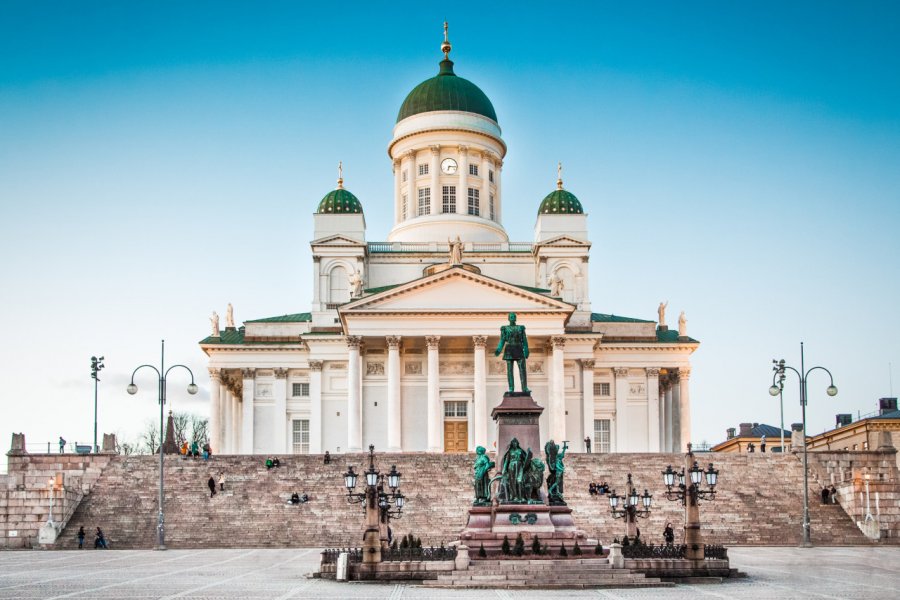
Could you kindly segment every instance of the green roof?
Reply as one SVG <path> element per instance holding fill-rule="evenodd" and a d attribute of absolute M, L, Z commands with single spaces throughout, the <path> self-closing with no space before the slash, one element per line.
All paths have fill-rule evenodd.
<path fill-rule="evenodd" d="M 211 336 L 201 340 L 200 344 L 243 344 L 245 331 L 243 326 L 236 330 L 221 330 L 219 337 L 213 337 Z"/>
<path fill-rule="evenodd" d="M 471 82 L 455 75 L 452 61 L 446 59 L 440 62 L 439 74 L 421 83 L 410 92 L 402 104 L 396 122 L 417 114 L 435 111 L 458 111 L 479 114 L 497 122 L 496 112 L 491 102 L 481 89 Z"/>
<path fill-rule="evenodd" d="M 656 321 L 652 321 L 634 318 L 619 316 L 610 314 L 592 313 L 591 318 L 591 322 L 604 322 L 627 323 L 653 323 Z"/>
<path fill-rule="evenodd" d="M 303 313 L 289 314 L 278 316 L 247 321 L 249 323 L 282 323 L 305 322 L 311 321 L 311 313 L 307 312 Z"/>
<path fill-rule="evenodd" d="M 403 284 L 392 284 L 390 285 L 382 286 L 378 287 L 365 289 L 364 292 L 370 294 L 375 294 L 389 290 Z"/>
<path fill-rule="evenodd" d="M 341 187 L 330 192 L 322 199 L 316 212 L 319 214 L 342 214 L 363 213 L 360 201 L 349 191 Z"/>
<path fill-rule="evenodd" d="M 583 214 L 583 208 L 580 202 L 575 195 L 561 188 L 552 192 L 545 197 L 541 203 L 539 209 L 539 214 Z"/>
<path fill-rule="evenodd" d="M 688 337 L 680 338 L 678 330 L 665 330 L 657 328 L 656 333 L 658 343 L 659 342 L 671 343 L 682 342 L 698 343 L 698 340 Z"/>

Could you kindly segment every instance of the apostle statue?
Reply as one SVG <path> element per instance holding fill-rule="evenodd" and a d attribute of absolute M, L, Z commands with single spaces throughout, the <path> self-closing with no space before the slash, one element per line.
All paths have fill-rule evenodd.
<path fill-rule="evenodd" d="M 566 504 L 563 498 L 564 469 L 563 459 L 568 446 L 567 441 L 563 441 L 562 448 L 551 439 L 545 445 L 545 457 L 548 470 L 547 482 L 548 490 L 548 497 L 551 505 L 564 505 Z"/>
<path fill-rule="evenodd" d="M 212 330 L 212 337 L 220 337 L 219 324 L 219 316 L 214 310 L 210 318 Z"/>
<path fill-rule="evenodd" d="M 532 454 L 530 448 L 527 452 L 521 448 L 517 438 L 512 438 L 504 455 L 501 470 L 503 481 L 506 486 L 506 502 L 516 504 L 525 503 L 526 482 L 525 477 L 527 464 L 532 460 Z"/>
<path fill-rule="evenodd" d="M 526 360 L 529 355 L 529 350 L 524 326 L 516 325 L 516 313 L 508 313 L 509 324 L 501 327 L 500 340 L 494 355 L 498 357 L 503 350 L 503 359 L 507 365 L 508 388 L 510 393 L 514 393 L 514 378 L 513 363 L 518 363 L 522 392 L 530 393 L 527 383 Z"/>
<path fill-rule="evenodd" d="M 449 250 L 449 263 L 452 265 L 458 265 L 462 264 L 463 244 L 459 236 L 458 235 L 455 241 L 448 240 Z"/>
<path fill-rule="evenodd" d="M 362 292 L 362 277 L 361 273 L 358 269 L 349 274 L 348 278 L 351 292 L 351 297 L 356 298 L 361 296 Z"/>
<path fill-rule="evenodd" d="M 661 328 L 666 326 L 665 319 L 665 314 L 666 308 L 668 304 L 668 301 L 664 302 L 660 302 L 658 309 L 658 324 Z"/>
<path fill-rule="evenodd" d="M 491 500 L 490 484 L 491 480 L 490 471 L 495 467 L 495 463 L 488 458 L 484 447 L 478 446 L 476 449 L 476 456 L 474 464 L 474 482 L 475 498 L 473 506 L 490 506 Z"/>
<path fill-rule="evenodd" d="M 231 303 L 228 303 L 226 313 L 226 328 L 234 329 L 235 325 L 233 311 L 233 307 Z"/>
<path fill-rule="evenodd" d="M 678 321 L 678 329 L 680 337 L 687 337 L 687 320 L 684 311 L 681 311 Z"/>
<path fill-rule="evenodd" d="M 550 295 L 554 297 L 561 297 L 564 287 L 564 282 L 556 273 L 552 273 L 550 277 L 548 283 L 550 290 Z"/>

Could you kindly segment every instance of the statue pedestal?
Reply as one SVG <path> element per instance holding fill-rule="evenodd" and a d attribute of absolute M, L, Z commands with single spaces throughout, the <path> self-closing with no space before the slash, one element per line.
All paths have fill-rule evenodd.
<path fill-rule="evenodd" d="M 570 556 L 576 540 L 586 554 L 594 548 L 588 548 L 585 533 L 576 528 L 572 516 L 572 510 L 566 506 L 549 506 L 541 504 L 503 504 L 495 506 L 470 508 L 467 524 L 460 536 L 461 542 L 470 548 L 470 557 L 477 559 L 479 549 L 482 544 L 489 555 L 498 555 L 505 535 L 512 546 L 515 542 L 516 538 L 521 532 L 526 546 L 526 553 L 530 554 L 530 545 L 536 535 L 542 546 L 546 544 L 552 556 L 558 555 L 559 548 L 565 544 Z"/>
<path fill-rule="evenodd" d="M 502 467 L 499 463 L 511 439 L 515 437 L 519 440 L 520 447 L 526 450 L 530 448 L 535 456 L 540 456 L 541 452 L 539 418 L 544 409 L 536 403 L 529 392 L 508 392 L 503 395 L 503 401 L 492 410 L 492 417 L 498 425 L 497 451 L 498 461 L 498 468 Z"/>

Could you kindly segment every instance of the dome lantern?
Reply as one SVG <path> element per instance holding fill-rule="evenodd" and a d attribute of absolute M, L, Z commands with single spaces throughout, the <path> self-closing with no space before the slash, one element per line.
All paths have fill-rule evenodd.
<path fill-rule="evenodd" d="M 546 196 L 541 203 L 538 212 L 540 214 L 584 214 L 583 208 L 581 203 L 575 195 L 564 189 L 561 174 L 562 168 L 560 163 L 558 163 L 557 176 L 557 189 Z"/>
<path fill-rule="evenodd" d="M 337 188 L 326 194 L 320 202 L 316 212 L 318 214 L 359 214 L 363 212 L 361 204 L 357 197 L 343 187 L 342 164 L 342 160 L 338 166 L 339 176 L 337 182 Z"/>

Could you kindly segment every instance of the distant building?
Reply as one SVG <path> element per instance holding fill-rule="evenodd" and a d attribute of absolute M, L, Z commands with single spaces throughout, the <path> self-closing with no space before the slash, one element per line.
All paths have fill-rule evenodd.
<path fill-rule="evenodd" d="M 755 423 L 741 423 L 739 429 L 731 428 L 727 429 L 727 436 L 726 440 L 715 445 L 710 450 L 715 452 L 747 453 L 751 443 L 755 452 L 760 452 L 760 443 L 764 435 L 766 439 L 766 452 L 791 452 L 791 431 L 784 430 L 784 447 L 782 451 L 781 440 L 781 430 L 777 427 L 765 424 Z"/>
<path fill-rule="evenodd" d="M 890 433 L 894 447 L 900 448 L 900 412 L 897 405 L 897 398 L 880 398 L 879 403 L 879 408 L 877 412 L 859 417 L 856 421 L 852 421 L 852 414 L 836 414 L 836 428 L 808 438 L 809 450 L 876 450 L 880 443 L 880 434 L 886 431 Z"/>

